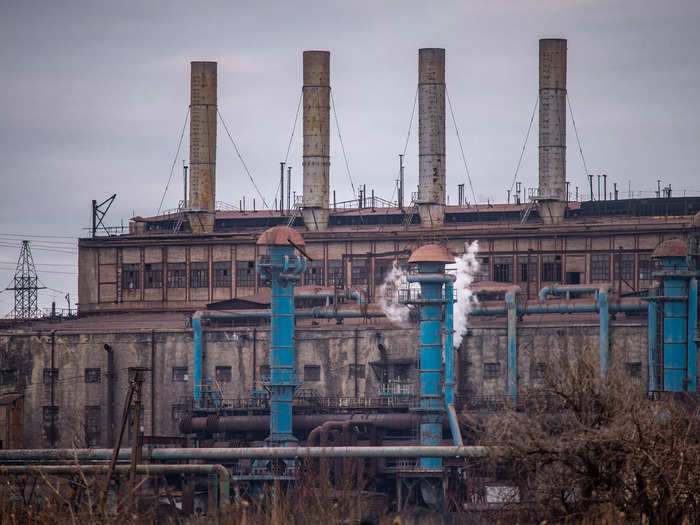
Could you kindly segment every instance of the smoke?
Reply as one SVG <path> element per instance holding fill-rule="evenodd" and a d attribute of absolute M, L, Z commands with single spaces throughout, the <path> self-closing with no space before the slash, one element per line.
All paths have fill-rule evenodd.
<path fill-rule="evenodd" d="M 479 269 L 479 263 L 476 256 L 478 252 L 478 241 L 473 241 L 467 248 L 465 253 L 456 258 L 456 268 L 448 272 L 455 274 L 454 291 L 455 298 L 454 311 L 454 346 L 458 348 L 467 329 L 467 319 L 470 311 L 478 302 L 476 296 L 469 288 Z M 399 291 L 408 289 L 407 273 L 399 267 L 395 260 L 391 271 L 387 274 L 380 290 L 379 304 L 389 320 L 395 324 L 404 324 L 408 321 L 409 313 L 409 307 L 399 302 Z M 419 287 L 419 283 L 411 283 L 411 287 Z"/>
<path fill-rule="evenodd" d="M 379 302 L 382 309 L 392 323 L 397 324 L 403 324 L 408 321 L 409 311 L 408 306 L 399 303 L 399 290 L 403 290 L 407 288 L 407 273 L 400 268 L 395 260 L 392 268 L 385 278 L 380 291 L 380 298 Z"/>
<path fill-rule="evenodd" d="M 456 301 L 454 305 L 454 347 L 458 348 L 467 330 L 467 326 L 468 316 L 473 307 L 477 305 L 478 301 L 476 296 L 469 287 L 473 281 L 479 269 L 479 262 L 476 256 L 478 252 L 478 241 L 473 241 L 468 247 L 466 252 L 462 255 L 456 258 L 456 264 L 454 290 Z"/>

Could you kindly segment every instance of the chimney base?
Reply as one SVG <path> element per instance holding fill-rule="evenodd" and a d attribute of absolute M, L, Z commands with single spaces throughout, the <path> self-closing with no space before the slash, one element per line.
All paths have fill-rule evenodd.
<path fill-rule="evenodd" d="M 544 200 L 539 202 L 538 207 L 538 213 L 544 224 L 551 225 L 556 225 L 561 223 L 564 218 L 567 205 L 565 202 L 552 200 Z"/>
<path fill-rule="evenodd" d="M 326 231 L 328 227 L 330 214 L 330 210 L 321 208 L 309 207 L 305 207 L 303 210 L 303 215 L 305 227 L 309 231 Z"/>
<path fill-rule="evenodd" d="M 418 210 L 422 227 L 439 227 L 444 226 L 445 208 L 443 204 L 428 203 L 424 204 L 418 204 Z"/>

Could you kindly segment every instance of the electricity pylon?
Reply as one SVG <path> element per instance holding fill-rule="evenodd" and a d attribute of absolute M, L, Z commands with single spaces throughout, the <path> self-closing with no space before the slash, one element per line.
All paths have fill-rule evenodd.
<path fill-rule="evenodd" d="M 23 239 L 22 246 L 13 280 L 13 286 L 6 289 L 14 291 L 14 308 L 11 316 L 17 319 L 29 319 L 39 317 L 38 300 L 38 290 L 45 287 L 39 286 L 39 282 L 35 266 L 29 245 L 29 241 Z"/>

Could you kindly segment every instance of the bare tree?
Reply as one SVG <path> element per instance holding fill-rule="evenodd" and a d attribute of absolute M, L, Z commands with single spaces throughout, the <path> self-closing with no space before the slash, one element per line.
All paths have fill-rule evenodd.
<path fill-rule="evenodd" d="M 498 446 L 491 459 L 500 465 L 507 465 L 519 495 L 518 511 L 526 521 L 595 522 L 669 524 L 694 523 L 699 520 L 698 503 L 700 496 L 700 424 L 697 398 L 690 394 L 664 395 L 652 401 L 639 383 L 632 381 L 624 369 L 613 366 L 601 382 L 597 355 L 585 354 L 575 355 L 554 352 L 545 357 L 537 356 L 537 362 L 545 363 L 540 384 L 517 410 L 506 411 L 490 418 L 481 437 L 484 442 Z M 536 401 L 552 395 L 556 403 L 544 405 Z"/>

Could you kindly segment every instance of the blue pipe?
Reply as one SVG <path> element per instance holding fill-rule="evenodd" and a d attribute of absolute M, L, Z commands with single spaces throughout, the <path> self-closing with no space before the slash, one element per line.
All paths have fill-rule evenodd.
<path fill-rule="evenodd" d="M 420 327 L 421 337 L 420 360 L 420 402 L 419 411 L 421 412 L 420 439 L 422 445 L 435 446 L 440 444 L 442 440 L 442 415 L 443 409 L 441 400 L 442 350 L 442 311 L 444 274 L 441 280 L 430 274 L 440 273 L 444 272 L 444 263 L 423 262 L 419 264 L 419 274 L 429 274 L 408 277 L 410 282 L 420 282 L 421 286 Z M 442 465 L 442 458 L 420 457 L 420 467 L 426 469 L 440 469 Z"/>
<path fill-rule="evenodd" d="M 447 405 L 454 403 L 454 388 L 455 384 L 454 369 L 454 294 L 453 281 L 447 280 L 445 283 L 445 296 L 446 300 L 445 313 L 445 401 Z"/>
<path fill-rule="evenodd" d="M 269 447 L 290 446 L 297 441 L 292 432 L 292 406 L 294 391 L 297 385 L 295 373 L 294 322 L 295 315 L 294 306 L 294 286 L 305 265 L 303 258 L 294 256 L 294 248 L 290 245 L 270 245 L 268 248 L 269 264 L 260 265 L 260 271 L 265 281 L 271 285 L 271 314 L 270 318 L 271 332 L 270 355 L 270 434 L 266 441 Z"/>
<path fill-rule="evenodd" d="M 657 384 L 657 372 L 656 368 L 657 364 L 657 356 L 659 350 L 657 346 L 657 304 L 653 301 L 649 301 L 648 308 L 648 392 L 654 392 L 659 390 L 660 385 Z"/>
<path fill-rule="evenodd" d="M 202 339 L 201 312 L 195 312 L 192 318 L 194 355 L 193 356 L 193 391 L 194 403 L 197 408 L 200 404 L 200 393 L 202 381 Z"/>
<path fill-rule="evenodd" d="M 696 366 L 697 352 L 697 346 L 695 340 L 695 330 L 697 326 L 698 318 L 698 285 L 696 277 L 692 277 L 689 281 L 688 292 L 688 353 L 687 382 L 689 391 L 696 391 L 696 376 L 697 370 Z"/>
<path fill-rule="evenodd" d="M 599 331 L 600 343 L 600 370 L 601 378 L 605 378 L 607 368 L 607 364 L 609 356 L 609 312 L 607 290 L 601 287 L 598 293 L 599 317 L 599 321 L 600 327 Z"/>
<path fill-rule="evenodd" d="M 505 296 L 507 308 L 507 379 L 508 395 L 513 397 L 517 396 L 517 307 L 515 299 L 515 293 L 512 291 L 508 291 Z"/>
<path fill-rule="evenodd" d="M 610 284 L 604 285 L 567 285 L 555 283 L 542 288 L 538 294 L 538 299 L 541 301 L 545 301 L 548 294 L 553 295 L 562 295 L 566 294 L 567 296 L 572 292 L 578 292 L 582 293 L 593 292 L 597 292 L 601 289 L 606 288 L 610 288 Z"/>

